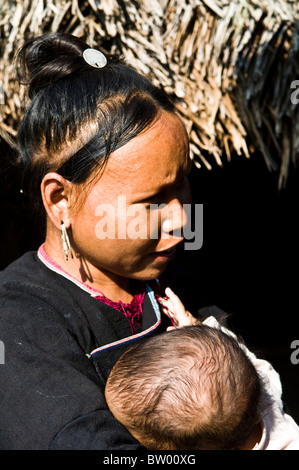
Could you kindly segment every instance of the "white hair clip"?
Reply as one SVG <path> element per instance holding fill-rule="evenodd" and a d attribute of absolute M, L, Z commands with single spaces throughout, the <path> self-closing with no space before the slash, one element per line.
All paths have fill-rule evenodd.
<path fill-rule="evenodd" d="M 101 68 L 105 67 L 107 63 L 107 59 L 105 55 L 101 52 L 97 50 L 92 48 L 89 48 L 83 51 L 83 57 L 86 62 L 87 63 L 93 67 L 97 68 Z"/>

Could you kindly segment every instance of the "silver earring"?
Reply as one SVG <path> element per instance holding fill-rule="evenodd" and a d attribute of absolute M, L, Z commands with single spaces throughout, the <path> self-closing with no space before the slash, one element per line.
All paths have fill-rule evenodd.
<path fill-rule="evenodd" d="M 67 232 L 67 230 L 63 221 L 61 221 L 61 236 L 63 245 L 63 249 L 65 254 L 65 258 L 67 262 L 68 260 L 68 253 L 69 251 L 71 256 L 73 259 L 73 255 L 69 239 Z"/>

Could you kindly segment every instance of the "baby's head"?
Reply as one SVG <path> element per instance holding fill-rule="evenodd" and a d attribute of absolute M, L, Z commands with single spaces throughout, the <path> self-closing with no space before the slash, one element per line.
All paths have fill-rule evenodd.
<path fill-rule="evenodd" d="M 234 339 L 221 331 L 204 325 L 197 325 L 177 329 L 158 335 L 139 343 L 125 353 L 115 365 L 108 379 L 106 387 L 106 400 L 115 418 L 121 422 L 145 448 L 159 450 L 207 450 L 211 449 L 226 450 L 242 448 L 259 420 L 259 405 L 261 389 L 260 380 L 254 367 L 242 349 Z"/>

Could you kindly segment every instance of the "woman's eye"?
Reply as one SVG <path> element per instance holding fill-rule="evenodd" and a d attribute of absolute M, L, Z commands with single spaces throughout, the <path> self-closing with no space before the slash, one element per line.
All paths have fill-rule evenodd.
<path fill-rule="evenodd" d="M 148 206 L 152 204 L 159 204 L 163 202 L 163 191 L 160 191 L 160 192 L 153 195 L 147 198 L 144 202 L 146 206 Z"/>
<path fill-rule="evenodd" d="M 160 205 L 164 203 L 166 203 L 168 198 L 177 197 L 177 192 L 183 190 L 188 182 L 188 178 L 185 176 L 181 178 L 173 185 L 173 187 L 172 192 L 169 188 L 166 192 L 163 190 L 148 198 L 144 201 L 145 206 L 148 207 L 151 205 Z M 155 207 L 151 208 L 154 209 Z"/>
<path fill-rule="evenodd" d="M 145 201 L 145 206 L 148 207 L 152 205 L 157 205 L 161 203 L 161 195 L 157 194 L 149 198 Z"/>

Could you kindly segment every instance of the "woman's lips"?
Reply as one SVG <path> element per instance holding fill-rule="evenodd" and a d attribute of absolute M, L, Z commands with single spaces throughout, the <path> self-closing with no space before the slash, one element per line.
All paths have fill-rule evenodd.
<path fill-rule="evenodd" d="M 154 259 L 162 261 L 168 260 L 171 260 L 175 255 L 176 251 L 176 247 L 174 247 L 168 250 L 155 252 L 151 254 L 156 258 Z"/>

